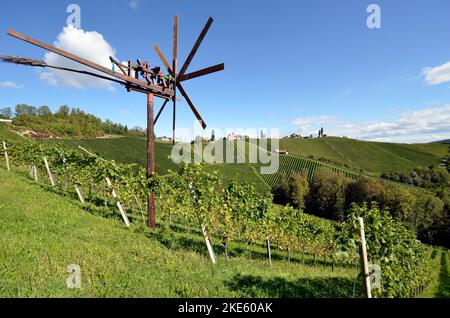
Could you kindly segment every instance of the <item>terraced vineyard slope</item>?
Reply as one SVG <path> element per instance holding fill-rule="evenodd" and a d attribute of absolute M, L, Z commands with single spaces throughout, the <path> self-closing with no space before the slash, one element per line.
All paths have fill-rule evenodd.
<path fill-rule="evenodd" d="M 324 158 L 355 170 L 364 169 L 367 173 L 378 174 L 383 172 L 396 171 L 409 171 L 419 166 L 425 166 L 439 163 L 444 157 L 448 155 L 448 145 L 434 143 L 426 144 L 402 144 L 371 142 L 333 137 L 328 137 L 317 139 L 280 139 L 280 148 L 288 150 L 290 155 L 305 157 Z"/>

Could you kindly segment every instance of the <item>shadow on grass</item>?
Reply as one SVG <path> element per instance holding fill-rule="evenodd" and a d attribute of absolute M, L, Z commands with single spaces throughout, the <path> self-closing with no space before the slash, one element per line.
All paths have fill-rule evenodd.
<path fill-rule="evenodd" d="M 189 235 L 164 231 L 152 232 L 148 233 L 148 236 L 159 241 L 161 244 L 170 249 L 180 249 L 192 251 L 209 257 L 208 254 L 206 244 L 202 236 L 194 234 L 195 235 Z M 267 255 L 263 248 L 259 250 L 253 246 L 249 247 L 244 244 L 230 243 L 228 250 L 228 256 L 232 258 L 235 257 L 243 257 L 254 260 L 267 260 Z M 213 247 L 215 255 L 225 256 L 225 249 L 223 245 L 217 242 L 217 240 L 213 240 Z M 275 251 L 272 254 L 272 261 L 287 261 L 287 257 L 279 252 Z M 299 263 L 299 261 L 292 259 L 292 263 Z M 306 265 L 308 262 L 304 261 Z"/>
<path fill-rule="evenodd" d="M 283 278 L 279 277 L 265 279 L 259 276 L 247 275 L 239 275 L 234 276 L 231 280 L 224 282 L 229 290 L 240 293 L 243 297 L 259 297 L 282 298 L 354 298 L 352 297 L 360 298 L 363 294 L 362 286 L 359 282 L 355 284 L 356 280 L 345 278 L 332 277 L 328 278 L 302 278 L 295 281 L 289 281 Z"/>
<path fill-rule="evenodd" d="M 185 250 L 194 252 L 209 257 L 203 236 L 196 234 L 188 234 L 180 232 L 176 232 L 165 230 L 161 230 L 156 232 L 147 232 L 146 235 L 151 238 L 156 240 L 169 249 L 176 250 Z M 230 242 L 228 250 L 228 255 L 232 258 L 239 257 L 254 260 L 267 260 L 267 254 L 264 246 L 249 246 L 242 243 Z M 316 263 L 311 255 L 305 255 L 302 262 L 302 258 L 299 253 L 293 254 L 291 257 L 291 264 L 303 264 L 312 267 L 332 269 L 331 262 L 326 262 L 322 259 L 317 258 Z M 272 261 L 281 261 L 288 262 L 287 252 L 274 249 L 272 249 Z M 217 239 L 213 239 L 213 244 L 214 254 L 221 256 L 225 256 L 225 251 L 224 247 Z M 334 264 L 336 268 L 354 268 L 354 265 L 350 264 Z"/>
<path fill-rule="evenodd" d="M 441 298 L 450 298 L 450 276 L 448 264 L 448 256 L 447 252 L 441 252 L 441 266 L 439 278 L 439 288 L 436 297 Z"/>

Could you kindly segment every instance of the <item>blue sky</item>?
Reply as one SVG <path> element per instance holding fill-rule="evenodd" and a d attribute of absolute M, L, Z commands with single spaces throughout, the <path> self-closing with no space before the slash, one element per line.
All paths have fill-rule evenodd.
<path fill-rule="evenodd" d="M 214 18 L 215 22 L 190 66 L 189 71 L 225 62 L 226 71 L 186 82 L 184 86 L 210 128 L 225 132 L 225 128 L 279 128 L 282 134 L 316 132 L 322 125 L 329 134 L 366 139 L 405 142 L 422 142 L 450 137 L 450 63 L 450 40 L 450 2 L 446 0 L 403 0 L 389 1 L 337 0 L 224 1 L 176 0 L 168 2 L 146 0 L 86 1 L 4 1 L 0 2 L 0 53 L 44 59 L 45 51 L 7 36 L 5 31 L 9 28 L 52 44 L 66 25 L 66 7 L 73 2 L 81 6 L 81 27 L 84 32 L 96 32 L 102 35 L 120 60 L 141 58 L 161 66 L 152 46 L 157 43 L 170 59 L 173 15 L 180 14 L 180 64 L 184 60 L 209 16 Z M 44 79 L 41 70 L 0 63 L 0 108 L 21 103 L 50 106 L 54 111 L 62 104 L 81 108 L 100 117 L 133 126 L 145 126 L 146 98 L 142 94 L 128 93 L 118 85 L 113 89 L 88 85 L 83 88 Z M 193 128 L 197 123 L 184 100 L 178 107 L 177 127 Z M 377 3 L 381 9 L 381 29 L 367 29 L 367 5 Z M 171 112 L 167 108 L 156 129 L 157 135 L 171 135 Z M 88 47 L 89 54 L 97 52 L 95 48 Z M 162 101 L 156 100 L 157 111 Z"/>

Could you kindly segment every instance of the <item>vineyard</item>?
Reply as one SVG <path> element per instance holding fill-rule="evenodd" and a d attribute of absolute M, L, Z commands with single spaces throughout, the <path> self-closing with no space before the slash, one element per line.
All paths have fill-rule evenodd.
<path fill-rule="evenodd" d="M 341 174 L 350 179 L 355 180 L 361 175 L 357 173 L 335 166 L 324 163 L 318 161 L 292 156 L 288 155 L 284 155 L 279 157 L 280 163 L 280 168 L 276 174 L 268 175 L 262 175 L 264 179 L 269 185 L 273 186 L 279 183 L 280 178 L 284 175 L 284 176 L 288 177 L 296 172 L 307 171 L 308 178 L 310 179 L 314 176 L 314 171 L 319 168 L 326 168 L 336 173 Z"/>
<path fill-rule="evenodd" d="M 280 139 L 280 148 L 284 149 L 288 149 L 290 154 L 307 158 L 321 159 L 330 160 L 341 166 L 347 166 L 349 169 L 357 171 L 361 169 L 370 174 L 378 175 L 382 172 L 395 171 L 409 171 L 418 166 L 425 166 L 434 164 L 438 164 L 443 157 L 447 156 L 448 146 L 441 144 L 398 144 L 375 142 L 347 139 L 331 137 L 316 139 Z"/>
<path fill-rule="evenodd" d="M 311 180 L 315 170 L 319 168 L 325 168 L 331 171 L 342 175 L 351 180 L 355 180 L 365 174 L 340 166 L 313 159 L 301 157 L 294 155 L 283 155 L 279 157 L 279 170 L 274 174 L 261 174 L 262 163 L 251 163 L 249 159 L 250 151 L 258 152 L 260 149 L 256 139 L 244 143 L 244 148 L 238 147 L 238 142 L 223 141 L 223 163 L 206 165 L 205 170 L 210 171 L 218 171 L 227 184 L 234 178 L 254 185 L 259 192 L 266 192 L 279 183 L 281 177 L 290 177 L 293 173 L 307 171 L 308 178 Z M 130 137 L 107 139 L 80 139 L 76 140 L 70 139 L 44 140 L 45 144 L 58 146 L 80 151 L 79 145 L 101 156 L 101 157 L 123 163 L 136 163 L 143 167 L 145 166 L 145 139 Z M 155 146 L 157 159 L 156 164 L 156 171 L 160 174 L 164 174 L 169 170 L 178 170 L 178 165 L 167 159 L 171 156 L 172 146 L 167 143 L 157 142 Z M 389 180 L 381 179 L 383 183 L 417 192 L 422 189 Z M 226 163 L 226 148 L 234 149 L 233 158 L 234 163 Z M 202 149 L 208 145 L 203 144 Z"/>
<path fill-rule="evenodd" d="M 165 241 L 176 232 L 201 234 L 207 244 L 211 261 L 216 262 L 215 254 L 220 250 L 227 259 L 235 254 L 233 244 L 238 244 L 238 250 L 248 250 L 251 258 L 255 250 L 266 248 L 268 263 L 272 263 L 272 250 L 276 245 L 278 250 L 274 255 L 282 253 L 290 263 L 295 257 L 302 264 L 312 259 L 316 267 L 318 261 L 333 269 L 338 266 L 350 268 L 359 262 L 356 217 L 363 216 L 370 233 L 368 237 L 369 259 L 383 268 L 383 278 L 380 288 L 374 291 L 377 297 L 412 297 L 420 294 L 433 280 L 433 273 L 440 262 L 436 252 L 417 241 L 413 234 L 391 219 L 387 212 L 379 210 L 375 207 L 354 207 L 345 223 L 341 224 L 310 216 L 290 207 L 273 206 L 272 196 L 258 192 L 254 186 L 243 184 L 235 180 L 225 184 L 216 172 L 206 171 L 203 165 L 182 165 L 178 171 L 169 170 L 165 175 L 157 176 L 148 183 L 145 170 L 135 164 L 123 164 L 105 160 L 93 154 L 35 143 L 8 143 L 8 152 L 10 161 L 14 168 L 25 173 L 29 171 L 35 180 L 52 184 L 55 191 L 77 198 L 89 209 L 95 213 L 110 218 L 121 220 L 132 228 L 143 228 L 147 221 L 143 211 L 146 203 L 149 189 L 156 193 L 157 201 L 158 232 L 153 233 Z M 215 240 L 222 243 L 218 246 L 210 243 Z"/>
<path fill-rule="evenodd" d="M 128 137 L 118 137 L 120 138 L 100 139 L 67 139 L 45 140 L 42 142 L 51 146 L 66 147 L 74 150 L 81 151 L 79 147 L 80 146 L 89 150 L 104 158 L 114 160 L 118 162 L 129 164 L 138 164 L 143 167 L 146 166 L 146 138 Z M 172 145 L 168 143 L 158 142 L 155 144 L 156 166 L 156 171 L 160 174 L 164 174 L 170 169 L 177 169 L 177 165 L 167 158 L 171 155 Z"/>
<path fill-rule="evenodd" d="M 317 160 L 302 157 L 294 155 L 279 155 L 279 168 L 275 174 L 260 174 L 263 179 L 271 188 L 278 184 L 282 177 L 288 178 L 295 173 L 304 172 L 306 171 L 307 176 L 310 181 L 313 177 L 315 171 L 320 168 L 324 168 L 330 171 L 341 175 L 350 180 L 355 180 L 364 175 L 373 178 L 378 178 L 361 172 L 357 172 L 344 167 Z M 416 193 L 423 193 L 424 191 L 416 187 L 413 187 L 405 184 L 384 179 L 380 179 L 383 183 L 396 188 L 404 188 Z M 251 147 L 259 148 L 258 141 L 254 140 L 246 144 L 247 150 Z M 261 167 L 260 163 L 256 164 L 249 164 L 252 166 L 259 172 Z M 269 150 L 270 148 L 270 142 L 268 142 Z M 248 157 L 246 157 L 247 161 L 248 163 Z"/>
<path fill-rule="evenodd" d="M 305 256 L 306 266 L 300 265 L 298 255 L 292 255 L 291 263 L 287 262 L 285 255 L 273 249 L 273 266 L 269 268 L 266 260 L 262 258 L 265 249 L 257 247 L 252 249 L 252 257 L 250 261 L 247 248 L 234 242 L 230 242 L 230 259 L 225 263 L 220 241 L 212 240 L 219 261 L 213 268 L 205 253 L 204 242 L 200 236 L 192 231 L 190 235 L 177 229 L 169 235 L 157 235 L 133 225 L 131 231 L 118 221 L 110 218 L 94 215 L 90 209 L 70 198 L 48 190 L 48 186 L 28 179 L 16 173 L 9 173 L 0 166 L 0 210 L 1 214 L 0 267 L 9 269 L 0 273 L 0 297 L 62 297 L 66 298 L 79 297 L 169 297 L 173 298 L 184 297 L 286 297 L 290 298 L 349 297 L 362 297 L 361 285 L 354 268 L 336 267 L 333 272 L 330 267 L 324 268 L 320 262 L 314 267 L 310 258 Z M 67 278 L 66 266 L 73 263 L 80 264 L 82 272 L 82 289 L 68 289 L 65 282 Z"/>

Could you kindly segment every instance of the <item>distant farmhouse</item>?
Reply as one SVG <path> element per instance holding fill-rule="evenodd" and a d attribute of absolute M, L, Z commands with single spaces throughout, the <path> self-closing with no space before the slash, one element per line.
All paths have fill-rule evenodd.
<path fill-rule="evenodd" d="M 303 136 L 299 134 L 293 133 L 289 136 L 286 136 L 282 139 L 310 139 L 323 138 L 327 137 L 327 134 L 324 134 L 324 131 L 323 126 L 318 132 L 317 136 L 315 136 L 312 134 L 311 134 L 308 136 Z"/>
<path fill-rule="evenodd" d="M 26 132 L 25 135 L 31 138 L 36 139 L 53 139 L 53 135 L 52 137 L 50 134 L 43 132 L 29 131 L 31 132 Z"/>
<path fill-rule="evenodd" d="M 245 135 L 235 135 L 234 132 L 230 134 L 225 138 L 229 141 L 242 140 L 246 140 L 250 138 L 249 136 Z"/>
<path fill-rule="evenodd" d="M 273 153 L 281 155 L 289 155 L 289 154 L 288 150 L 284 150 L 276 149 L 273 151 Z"/>
<path fill-rule="evenodd" d="M 157 137 L 156 139 L 157 141 L 166 142 L 171 142 L 172 140 L 173 139 L 165 136 L 161 136 L 163 137 Z"/>
<path fill-rule="evenodd" d="M 228 135 L 227 138 L 228 141 L 232 141 L 237 140 L 237 136 L 233 133 L 232 133 Z"/>

